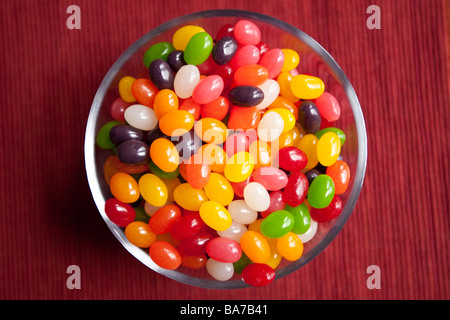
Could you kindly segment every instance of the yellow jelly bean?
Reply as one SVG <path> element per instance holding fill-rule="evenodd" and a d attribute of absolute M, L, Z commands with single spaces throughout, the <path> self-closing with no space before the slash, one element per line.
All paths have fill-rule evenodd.
<path fill-rule="evenodd" d="M 176 110 L 166 114 L 160 119 L 159 124 L 161 132 L 169 136 L 180 136 L 186 133 L 191 130 L 194 125 L 194 119 L 193 115 L 189 112 L 185 110 Z"/>
<path fill-rule="evenodd" d="M 282 257 L 289 261 L 296 261 L 302 256 L 303 252 L 303 244 L 297 235 L 292 232 L 288 232 L 287 234 L 277 239 L 277 248 Z"/>
<path fill-rule="evenodd" d="M 241 151 L 236 153 L 227 160 L 224 171 L 224 174 L 227 179 L 232 182 L 241 182 L 247 179 L 252 173 L 254 169 L 255 163 L 253 156 L 249 152 Z"/>
<path fill-rule="evenodd" d="M 320 78 L 307 75 L 301 74 L 293 77 L 291 83 L 291 91 L 293 95 L 301 99 L 308 100 L 315 99 L 322 95 L 325 89 L 325 86 L 323 82 Z"/>
<path fill-rule="evenodd" d="M 181 183 L 181 182 L 178 177 L 174 177 L 176 178 L 168 179 L 160 179 L 163 181 L 167 188 L 168 192 L 168 202 L 173 202 L 174 200 L 174 196 L 173 196 L 175 188 L 179 186 Z"/>
<path fill-rule="evenodd" d="M 150 154 L 151 160 L 155 163 L 157 167 L 166 172 L 171 172 L 175 171 L 178 167 L 179 163 L 179 154 L 176 148 L 173 143 L 169 140 L 165 138 L 158 138 L 151 144 L 150 149 Z"/>
<path fill-rule="evenodd" d="M 257 232 L 249 230 L 245 232 L 242 236 L 240 240 L 241 247 L 242 249 L 249 259 L 255 263 L 266 263 L 270 258 L 270 247 L 267 241 L 263 235 Z"/>
<path fill-rule="evenodd" d="M 156 207 L 160 207 L 166 204 L 168 197 L 168 190 L 166 186 L 162 180 L 157 176 L 151 173 L 147 173 L 142 176 L 139 180 L 139 186 L 140 192 L 145 201 L 152 205 Z"/>
<path fill-rule="evenodd" d="M 306 166 L 304 168 L 308 170 L 313 168 L 318 164 L 317 149 L 318 138 L 315 135 L 311 134 L 305 134 L 300 140 L 296 146 L 300 150 L 304 151 L 307 156 L 308 161 Z"/>
<path fill-rule="evenodd" d="M 227 158 L 227 155 L 224 149 L 217 145 L 213 144 L 204 144 L 201 148 L 199 152 L 200 153 L 208 160 L 211 165 L 211 171 L 220 173 L 224 172 L 224 170 Z"/>
<path fill-rule="evenodd" d="M 317 157 L 319 162 L 324 166 L 330 166 L 334 164 L 337 160 L 340 154 L 341 146 L 341 142 L 338 135 L 333 132 L 328 132 L 322 135 L 317 144 Z"/>
<path fill-rule="evenodd" d="M 175 202 L 183 208 L 187 210 L 194 211 L 199 211 L 202 204 L 208 200 L 206 193 L 203 189 L 195 189 L 188 183 L 183 183 L 176 187 L 173 194 Z"/>
<path fill-rule="evenodd" d="M 295 127 L 296 121 L 295 117 L 292 112 L 286 109 L 282 108 L 275 108 L 267 111 L 264 115 L 265 115 L 271 112 L 275 112 L 279 114 L 282 118 L 284 123 L 283 132 L 286 132 L 291 130 Z"/>
<path fill-rule="evenodd" d="M 274 269 L 279 265 L 282 259 L 282 257 L 277 247 L 277 239 L 271 239 L 271 241 L 268 241 L 270 249 L 270 255 L 269 260 L 265 263 Z"/>
<path fill-rule="evenodd" d="M 284 62 L 281 71 L 290 71 L 294 69 L 298 66 L 300 59 L 299 55 L 295 50 L 289 49 L 281 49 L 284 55 Z"/>
<path fill-rule="evenodd" d="M 184 51 L 189 41 L 192 37 L 194 35 L 200 32 L 205 32 L 205 31 L 202 27 L 193 25 L 187 25 L 180 28 L 176 31 L 175 32 L 172 38 L 172 43 L 175 49 Z"/>
<path fill-rule="evenodd" d="M 199 214 L 202 219 L 208 226 L 217 231 L 224 231 L 231 227 L 232 219 L 230 214 L 226 208 L 219 203 L 215 201 L 205 201 L 201 206 L 199 210 Z"/>
<path fill-rule="evenodd" d="M 213 118 L 207 118 L 203 118 L 196 122 L 194 126 L 194 130 L 198 137 L 200 137 L 205 143 L 223 144 L 228 136 L 228 129 L 224 123 L 217 119 Z"/>
<path fill-rule="evenodd" d="M 282 71 L 278 76 L 276 81 L 277 81 L 280 87 L 280 96 L 284 97 L 284 98 L 293 103 L 297 103 L 300 99 L 293 94 L 291 90 L 291 82 L 293 78 L 293 76 L 287 71 Z"/>
<path fill-rule="evenodd" d="M 215 201 L 224 206 L 226 206 L 232 202 L 234 197 L 234 189 L 230 183 L 222 174 L 218 173 L 212 172 L 210 176 L 209 180 L 204 189 L 209 200 Z"/>
<path fill-rule="evenodd" d="M 125 76 L 119 80 L 118 87 L 119 94 L 124 101 L 131 103 L 136 101 L 136 98 L 132 95 L 131 91 L 131 87 L 133 83 L 136 79 L 133 77 L 129 76 Z"/>

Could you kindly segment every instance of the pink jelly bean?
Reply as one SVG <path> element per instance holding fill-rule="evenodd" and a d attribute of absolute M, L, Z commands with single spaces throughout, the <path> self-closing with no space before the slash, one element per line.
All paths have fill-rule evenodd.
<path fill-rule="evenodd" d="M 242 254 L 242 250 L 239 243 L 235 240 L 229 238 L 221 237 L 217 237 L 212 239 L 207 243 L 206 247 L 206 251 L 207 255 L 217 261 L 227 263 L 233 263 L 239 260 Z"/>
<path fill-rule="evenodd" d="M 124 115 L 125 111 L 132 103 L 129 103 L 125 101 L 120 97 L 118 97 L 111 105 L 110 110 L 112 118 L 117 121 L 121 121 L 121 122 L 125 121 Z"/>
<path fill-rule="evenodd" d="M 275 49 L 271 49 L 264 54 L 261 58 L 258 64 L 264 67 L 268 70 L 270 79 L 273 79 L 278 76 L 278 75 L 281 71 L 284 61 L 284 54 L 282 50 L 278 48 L 273 48 Z"/>
<path fill-rule="evenodd" d="M 338 100 L 331 94 L 327 92 L 323 92 L 323 94 L 315 100 L 315 103 L 322 117 L 328 121 L 331 122 L 338 120 L 341 114 L 341 109 Z"/>
<path fill-rule="evenodd" d="M 232 59 L 229 63 L 230 67 L 234 70 L 236 70 L 240 67 L 246 65 L 250 65 L 257 64 L 260 59 L 260 52 L 258 48 L 254 45 L 244 45 L 238 49 Z"/>
<path fill-rule="evenodd" d="M 234 154 L 241 151 L 249 151 L 249 137 L 242 133 L 237 133 L 231 134 L 226 140 L 224 144 L 223 148 L 226 152 L 228 156 L 229 157 L 230 157 Z"/>
<path fill-rule="evenodd" d="M 261 39 L 261 33 L 258 27 L 252 22 L 248 20 L 241 20 L 236 23 L 234 30 L 234 37 L 240 44 L 245 45 L 255 45 L 259 43 Z"/>
<path fill-rule="evenodd" d="M 270 193 L 270 203 L 269 208 L 264 211 L 261 212 L 262 219 L 263 218 L 264 218 L 270 214 L 271 213 L 279 210 L 283 210 L 285 207 L 286 203 L 284 199 L 284 192 L 282 191 L 275 191 Z"/>
<path fill-rule="evenodd" d="M 273 167 L 260 167 L 253 172 L 253 180 L 261 184 L 269 191 L 277 191 L 282 189 L 286 186 L 288 182 L 288 178 L 285 172 L 279 168 Z"/>
<path fill-rule="evenodd" d="M 192 97 L 195 102 L 199 104 L 206 104 L 211 102 L 218 98 L 221 94 L 223 90 L 224 86 L 223 80 L 220 76 L 216 75 L 210 75 L 203 79 L 198 84 L 194 89 L 193 94 L 192 92 Z"/>

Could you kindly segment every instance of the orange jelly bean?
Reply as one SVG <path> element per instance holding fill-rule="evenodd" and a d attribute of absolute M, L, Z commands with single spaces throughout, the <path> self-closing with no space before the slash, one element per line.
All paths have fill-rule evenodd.
<path fill-rule="evenodd" d="M 270 256 L 270 247 L 267 241 L 262 234 L 254 231 L 246 231 L 242 236 L 240 240 L 241 247 L 244 252 L 250 260 L 251 260 L 255 263 L 265 263 L 269 260 Z"/>
<path fill-rule="evenodd" d="M 139 199 L 140 193 L 137 181 L 130 175 L 126 173 L 121 172 L 117 172 L 111 177 L 110 182 L 110 189 L 113 196 L 118 200 L 125 203 L 131 203 L 135 202 Z"/>
<path fill-rule="evenodd" d="M 152 161 L 162 170 L 166 172 L 171 172 L 175 171 L 178 167 L 179 163 L 179 154 L 176 148 L 173 143 L 169 140 L 165 138 L 158 138 L 151 144 L 150 149 L 150 156 Z"/>
<path fill-rule="evenodd" d="M 174 270 L 178 268 L 181 264 L 181 255 L 174 246 L 167 242 L 163 241 L 155 241 L 151 246 L 149 250 L 149 254 L 154 263 L 158 265 L 159 267 L 170 270 Z"/>
<path fill-rule="evenodd" d="M 214 118 L 202 118 L 194 125 L 194 129 L 197 136 L 201 138 L 205 143 L 223 144 L 228 136 L 228 129 L 224 123 Z"/>
<path fill-rule="evenodd" d="M 326 174 L 332 178 L 335 188 L 335 194 L 343 194 L 347 189 L 349 184 L 350 178 L 350 171 L 349 167 L 347 163 L 341 160 L 337 160 L 337 161 L 326 169 Z"/>
<path fill-rule="evenodd" d="M 178 110 L 179 105 L 179 101 L 177 95 L 173 90 L 167 89 L 163 89 L 156 94 L 154 100 L 153 108 L 155 115 L 158 120 L 162 118 L 166 114 L 173 111 Z"/>
<path fill-rule="evenodd" d="M 153 107 L 154 100 L 158 92 L 158 90 L 149 79 L 139 78 L 134 81 L 131 85 L 131 92 L 132 94 L 140 104 L 145 105 L 149 107 Z"/>
<path fill-rule="evenodd" d="M 288 232 L 287 234 L 277 239 L 277 248 L 282 257 L 289 261 L 296 261 L 302 256 L 303 252 L 303 244 L 297 235 L 292 232 Z"/>
<path fill-rule="evenodd" d="M 265 67 L 255 64 L 253 65 L 248 65 L 242 66 L 235 71 L 234 76 L 235 85 L 239 86 L 243 85 L 258 86 L 265 82 L 269 77 L 268 71 Z"/>
<path fill-rule="evenodd" d="M 155 242 L 156 238 L 156 234 L 151 230 L 148 224 L 141 221 L 132 221 L 125 229 L 125 235 L 130 243 L 141 248 L 147 248 L 151 246 Z"/>

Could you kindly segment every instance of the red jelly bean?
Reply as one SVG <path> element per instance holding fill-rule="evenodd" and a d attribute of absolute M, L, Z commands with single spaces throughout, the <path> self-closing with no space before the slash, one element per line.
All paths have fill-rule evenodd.
<path fill-rule="evenodd" d="M 282 189 L 286 186 L 288 182 L 288 178 L 285 172 L 279 168 L 273 167 L 268 167 L 264 166 L 257 169 L 253 172 L 253 180 L 263 185 L 266 190 L 271 191 L 277 191 Z"/>
<path fill-rule="evenodd" d="M 186 174 L 187 182 L 195 189 L 200 189 L 205 187 L 209 180 L 211 175 L 211 165 L 207 159 L 201 153 L 197 153 L 192 156 L 187 160 L 186 165 Z"/>
<path fill-rule="evenodd" d="M 307 155 L 301 150 L 295 147 L 291 146 L 287 146 L 280 149 L 278 156 L 278 163 L 280 168 L 291 172 L 298 171 L 302 170 L 306 166 L 307 162 Z"/>
<path fill-rule="evenodd" d="M 125 101 L 120 97 L 113 101 L 110 108 L 111 115 L 114 120 L 123 122 L 125 121 L 124 114 L 125 110 L 130 106 L 133 104 Z"/>
<path fill-rule="evenodd" d="M 232 24 L 226 24 L 222 26 L 221 26 L 218 31 L 215 38 L 216 42 L 222 38 L 228 36 L 234 36 L 234 25 Z"/>
<path fill-rule="evenodd" d="M 288 182 L 285 188 L 285 197 L 286 203 L 292 207 L 296 207 L 303 203 L 306 197 L 309 185 L 309 183 L 306 177 L 303 173 L 297 171 L 290 174 L 289 179 L 288 177 Z"/>
<path fill-rule="evenodd" d="M 241 276 L 243 281 L 248 284 L 252 286 L 258 287 L 267 285 L 271 283 L 275 278 L 275 272 L 273 268 L 266 264 L 262 263 L 253 263 L 246 266 L 242 271 Z"/>
<path fill-rule="evenodd" d="M 221 77 L 223 79 L 224 83 L 224 90 L 228 90 L 230 87 L 234 79 L 234 76 L 233 78 L 234 73 L 233 69 L 227 64 L 226 65 L 222 65 L 217 67 L 215 71 L 215 73 Z M 222 94 L 225 96 L 226 96 L 226 94 Z"/>
<path fill-rule="evenodd" d="M 232 59 L 229 64 L 232 69 L 236 70 L 241 67 L 246 65 L 250 65 L 257 64 L 260 58 L 260 53 L 258 48 L 254 45 L 244 45 L 238 49 L 236 53 Z"/>
<path fill-rule="evenodd" d="M 206 252 L 209 257 L 220 262 L 229 263 L 233 263 L 239 260 L 242 254 L 242 250 L 238 242 L 232 239 L 223 237 L 217 237 L 212 239 L 207 243 L 206 248 Z"/>
<path fill-rule="evenodd" d="M 188 238 L 193 236 L 196 234 L 206 225 L 201 218 L 198 212 L 193 212 L 186 215 L 182 216 L 179 220 L 174 223 L 170 232 L 173 238 L 180 240 Z M 183 214 L 184 212 L 186 210 L 183 210 Z"/>
<path fill-rule="evenodd" d="M 190 98 L 183 100 L 180 105 L 178 109 L 188 111 L 194 117 L 194 121 L 195 121 L 199 120 L 201 113 L 202 105 L 195 102 L 191 96 Z"/>
<path fill-rule="evenodd" d="M 260 53 L 260 57 L 262 57 L 268 50 L 269 52 L 269 47 L 267 43 L 263 42 L 260 42 L 255 46 L 259 49 Z"/>
<path fill-rule="evenodd" d="M 253 180 L 252 176 L 249 176 L 247 179 L 241 182 L 231 182 L 235 195 L 236 195 L 241 198 L 243 197 L 243 193 L 246 186 L 251 182 L 253 182 Z"/>
<path fill-rule="evenodd" d="M 278 76 L 278 75 L 281 71 L 284 61 L 284 54 L 282 50 L 278 48 L 274 48 L 276 49 L 271 49 L 265 53 L 261 59 L 258 64 L 265 67 L 268 71 L 270 80 L 271 79 L 273 79 Z"/>
<path fill-rule="evenodd" d="M 213 232 L 209 230 L 202 230 L 197 233 L 193 236 L 180 240 L 179 248 L 186 254 L 189 255 L 200 255 L 206 253 L 206 246 L 209 241 L 217 236 Z"/>
<path fill-rule="evenodd" d="M 112 222 L 120 227 L 126 227 L 130 223 L 134 221 L 136 214 L 134 208 L 130 204 L 121 202 L 115 198 L 111 198 L 105 201 L 105 212 L 108 217 Z"/>
<path fill-rule="evenodd" d="M 240 129 L 244 131 L 251 129 L 256 130 L 261 119 L 261 112 L 255 107 L 243 107 L 233 106 L 230 112 L 228 123 L 228 128 L 235 131 Z"/>
<path fill-rule="evenodd" d="M 285 207 L 286 203 L 284 199 L 284 192 L 282 191 L 275 191 L 270 193 L 270 204 L 268 209 L 264 211 L 260 212 L 262 217 L 263 218 L 267 217 L 271 213 L 279 210 L 283 210 Z"/>
<path fill-rule="evenodd" d="M 340 215 L 343 209 L 343 204 L 341 198 L 337 195 L 335 195 L 332 200 L 330 204 L 327 207 L 319 209 L 317 208 L 311 207 L 310 211 L 310 215 L 312 219 L 316 221 L 321 223 L 330 221 Z"/>
<path fill-rule="evenodd" d="M 237 41 L 241 44 L 246 45 L 255 45 L 259 43 L 261 39 L 261 33 L 258 27 L 252 22 L 248 20 L 241 20 L 236 23 L 234 30 L 234 36 Z"/>
<path fill-rule="evenodd" d="M 173 226 L 182 216 L 181 211 L 179 207 L 175 205 L 166 205 L 155 212 L 151 217 L 149 221 L 149 225 L 152 231 L 157 234 L 161 234 L 165 233 L 170 232 Z"/>
<path fill-rule="evenodd" d="M 339 119 L 341 114 L 341 109 L 338 100 L 331 94 L 327 92 L 323 92 L 322 95 L 315 100 L 315 103 L 322 117 L 329 122 L 333 122 Z"/>
<path fill-rule="evenodd" d="M 181 264 L 181 256 L 175 247 L 169 243 L 164 241 L 155 241 L 151 246 L 149 250 L 149 254 L 154 263 L 161 267 L 165 269 L 174 270 L 178 268 Z"/>
<path fill-rule="evenodd" d="M 227 114 L 229 110 L 229 101 L 226 97 L 220 96 L 218 98 L 209 103 L 202 105 L 200 113 L 202 118 L 214 118 L 220 120 L 220 121 L 224 119 Z"/>

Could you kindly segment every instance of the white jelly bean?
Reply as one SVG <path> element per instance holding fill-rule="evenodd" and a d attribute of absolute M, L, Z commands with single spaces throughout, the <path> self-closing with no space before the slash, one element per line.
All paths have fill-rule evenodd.
<path fill-rule="evenodd" d="M 157 126 L 158 122 L 154 110 L 146 106 L 138 104 L 135 104 L 130 106 L 126 109 L 124 113 L 124 117 L 126 121 L 129 125 L 133 127 L 141 130 L 148 131 L 153 129 Z"/>
<path fill-rule="evenodd" d="M 239 243 L 242 236 L 248 229 L 245 225 L 232 221 L 232 222 L 231 226 L 227 229 L 223 231 L 218 231 L 219 236 L 222 237 L 233 239 Z"/>
<path fill-rule="evenodd" d="M 311 219 L 311 221 L 309 229 L 303 234 L 299 234 L 298 236 L 302 243 L 305 243 L 311 240 L 315 235 L 317 231 L 318 227 L 318 223 L 315 221 Z"/>
<path fill-rule="evenodd" d="M 209 275 L 215 279 L 219 281 L 226 281 L 232 278 L 234 271 L 233 263 L 225 263 L 217 261 L 211 258 L 210 257 L 206 263 L 206 269 Z"/>
<path fill-rule="evenodd" d="M 267 142 L 273 141 L 279 138 L 279 137 L 283 131 L 284 127 L 284 122 L 282 117 L 276 112 L 267 112 L 262 118 L 259 124 L 258 123 L 257 134 L 260 140 Z"/>
<path fill-rule="evenodd" d="M 178 71 L 175 76 L 174 81 L 174 90 L 178 97 L 184 99 L 191 97 L 195 87 L 199 83 L 200 79 L 200 74 L 199 70 L 196 66 L 192 65 L 183 65 Z"/>
<path fill-rule="evenodd" d="M 280 87 L 278 82 L 272 79 L 268 79 L 262 84 L 258 86 L 263 92 L 264 94 L 264 98 L 261 103 L 256 106 L 258 110 L 262 110 L 266 108 L 273 103 L 278 96 L 280 92 Z"/>
<path fill-rule="evenodd" d="M 233 221 L 238 222 L 238 223 L 247 225 L 252 223 L 256 220 L 258 216 L 258 212 L 255 210 L 249 207 L 244 200 L 233 200 L 228 206 L 228 210 L 231 216 Z"/>
<path fill-rule="evenodd" d="M 270 196 L 268 192 L 264 187 L 264 186 L 259 183 L 255 182 L 250 182 L 244 189 L 243 193 L 245 202 L 251 209 L 258 211 L 263 211 L 269 208 L 270 202 Z"/>

